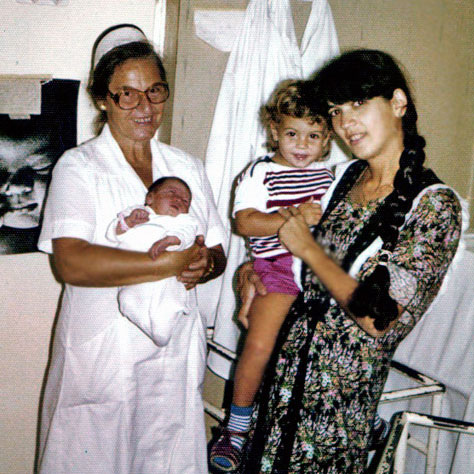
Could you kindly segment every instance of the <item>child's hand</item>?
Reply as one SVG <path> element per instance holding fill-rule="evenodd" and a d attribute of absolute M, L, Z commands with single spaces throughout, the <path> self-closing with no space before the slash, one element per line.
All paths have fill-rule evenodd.
<path fill-rule="evenodd" d="M 322 214 L 322 210 L 320 205 L 313 202 L 312 196 L 309 200 L 303 203 L 298 206 L 298 210 L 300 211 L 303 216 L 305 221 L 308 226 L 313 226 L 318 224 L 321 218 Z"/>
<path fill-rule="evenodd" d="M 155 242 L 150 248 L 148 252 L 149 255 L 152 260 L 156 260 L 156 258 L 170 246 L 174 245 L 178 245 L 182 242 L 178 237 L 174 236 L 168 236 Z"/>
<path fill-rule="evenodd" d="M 142 224 L 148 221 L 149 219 L 149 212 L 143 209 L 134 209 L 129 216 L 125 217 L 124 219 L 129 228 L 133 228 L 137 225 Z"/>
<path fill-rule="evenodd" d="M 280 227 L 279 234 L 279 240 L 289 251 L 293 255 L 304 260 L 308 250 L 317 245 L 311 232 L 302 214 L 298 208 L 292 207 L 280 208 L 278 212 L 285 219 L 285 223 Z"/>

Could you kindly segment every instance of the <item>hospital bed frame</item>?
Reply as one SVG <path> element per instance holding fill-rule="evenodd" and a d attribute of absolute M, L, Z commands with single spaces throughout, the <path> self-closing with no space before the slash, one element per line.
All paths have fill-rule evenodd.
<path fill-rule="evenodd" d="M 432 397 L 430 415 L 417 415 L 432 420 L 440 420 L 442 401 L 446 389 L 443 384 L 398 362 L 392 360 L 390 368 L 417 383 L 416 387 L 384 392 L 381 397 L 380 403 L 392 403 L 422 397 Z M 422 453 L 426 456 L 425 474 L 435 474 L 439 434 L 439 430 L 429 430 L 427 442 L 420 441 L 412 436 L 408 437 L 408 427 L 410 423 L 419 424 L 408 420 L 403 435 L 398 440 L 397 452 L 393 454 L 395 469 L 394 474 L 402 474 L 404 470 L 407 444 Z M 212 340 L 214 330 L 210 327 L 207 331 L 207 341 L 208 349 L 218 353 L 231 361 L 236 360 L 236 353 L 226 348 Z M 224 420 L 226 415 L 225 411 L 204 400 L 204 409 L 207 414 L 220 422 Z M 462 423 L 455 420 L 450 420 L 454 423 Z M 390 471 L 379 471 L 383 473 Z"/>
<path fill-rule="evenodd" d="M 410 441 L 409 434 L 409 426 L 414 425 L 430 428 L 430 432 L 444 430 L 463 434 L 474 435 L 474 423 L 406 411 L 394 413 L 391 420 L 391 428 L 386 445 L 375 469 L 375 474 L 403 474 L 405 470 L 405 462 L 406 448 Z"/>

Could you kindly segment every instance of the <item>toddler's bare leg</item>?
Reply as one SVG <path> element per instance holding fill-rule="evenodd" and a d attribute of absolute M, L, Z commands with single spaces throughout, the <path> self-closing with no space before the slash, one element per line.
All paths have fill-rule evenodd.
<path fill-rule="evenodd" d="M 255 395 L 262 381 L 263 375 L 274 348 L 279 331 L 291 305 L 295 301 L 295 296 L 278 293 L 270 293 L 264 296 L 256 296 L 250 308 L 248 316 L 249 327 L 243 351 L 240 357 L 236 370 L 233 399 L 227 424 L 217 442 L 213 445 L 210 455 L 210 464 L 226 471 L 234 471 L 240 464 L 240 458 L 250 424 Z"/>
<path fill-rule="evenodd" d="M 251 406 L 262 381 L 263 375 L 273 350 L 279 331 L 290 308 L 296 297 L 292 295 L 277 293 L 270 293 L 264 296 L 257 296 L 253 302 L 249 314 L 249 328 L 242 353 L 237 366 L 234 381 L 233 405 L 241 406 Z"/>

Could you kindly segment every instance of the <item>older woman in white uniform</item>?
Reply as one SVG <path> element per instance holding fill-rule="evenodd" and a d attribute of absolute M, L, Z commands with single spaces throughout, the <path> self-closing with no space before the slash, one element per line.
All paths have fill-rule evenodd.
<path fill-rule="evenodd" d="M 106 31 L 96 43 L 93 71 L 89 88 L 96 104 L 107 122 L 99 136 L 64 154 L 55 167 L 45 210 L 39 249 L 52 254 L 56 272 L 65 283 L 43 403 L 38 464 L 40 473 L 147 474 L 157 473 L 194 474 L 207 473 L 206 450 L 201 389 L 205 365 L 205 325 L 198 311 L 194 287 L 219 275 L 226 265 L 222 245 L 224 231 L 213 202 L 209 184 L 200 161 L 153 138 L 161 122 L 164 104 L 168 96 L 165 72 L 160 60 L 140 30 L 132 25 L 122 25 Z M 193 196 L 190 213 L 199 220 L 206 234 L 190 249 L 180 252 L 166 252 L 153 262 L 146 253 L 126 251 L 111 247 L 105 237 L 107 225 L 120 210 L 143 200 L 148 186 L 157 178 L 170 175 L 179 176 L 190 186 Z M 117 286 L 160 280 L 175 275 L 192 293 L 193 312 L 181 318 L 168 344 L 161 348 L 118 311 Z"/>

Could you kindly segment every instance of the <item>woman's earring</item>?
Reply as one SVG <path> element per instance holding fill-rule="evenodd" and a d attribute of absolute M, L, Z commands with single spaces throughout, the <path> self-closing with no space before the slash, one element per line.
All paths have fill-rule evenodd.
<path fill-rule="evenodd" d="M 106 107 L 105 104 L 101 104 L 99 107 L 100 110 L 102 111 L 106 111 Z"/>

